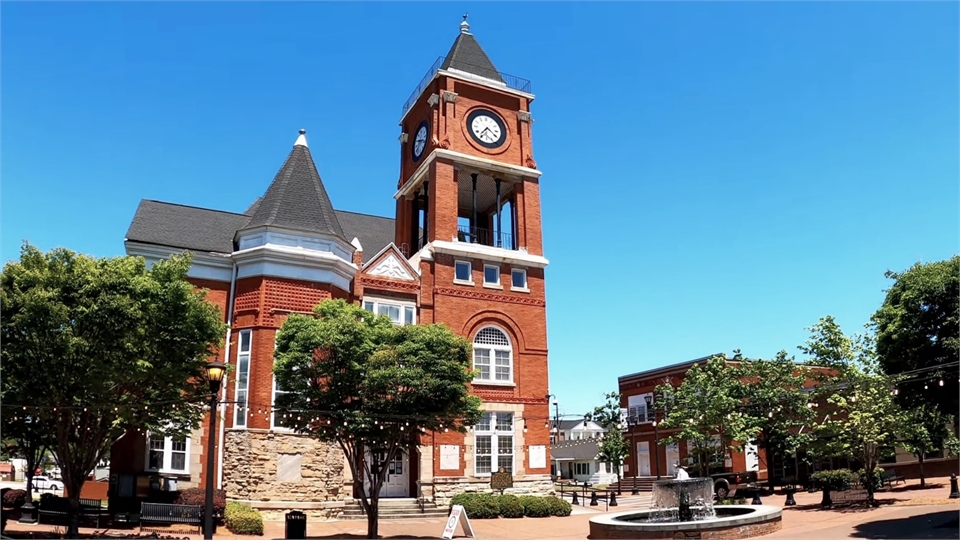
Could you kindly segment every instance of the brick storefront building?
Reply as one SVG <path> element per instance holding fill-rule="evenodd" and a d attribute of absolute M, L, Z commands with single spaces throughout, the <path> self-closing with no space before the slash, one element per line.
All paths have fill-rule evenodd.
<path fill-rule="evenodd" d="M 538 170 L 531 151 L 530 82 L 499 73 L 464 23 L 449 53 L 436 62 L 404 106 L 401 119 L 399 180 L 395 187 L 396 215 L 392 218 L 336 210 L 328 196 L 302 130 L 285 162 L 263 194 L 252 193 L 250 208 L 238 213 L 143 200 L 124 239 L 127 252 L 154 261 L 188 249 L 194 254 L 191 282 L 209 290 L 209 299 L 221 308 L 230 327 L 220 358 L 233 367 L 224 383 L 223 420 L 216 443 L 217 483 L 232 497 L 268 511 L 295 508 L 327 516 L 356 494 L 340 449 L 290 432 L 271 408 L 279 389 L 272 376 L 274 335 L 289 313 L 306 313 L 324 299 L 342 298 L 391 317 L 397 325 L 444 323 L 473 344 L 474 367 L 480 372 L 471 387 L 489 413 L 466 434 L 431 433 L 393 463 L 383 497 L 425 497 L 442 503 L 468 486 L 489 485 L 489 474 L 502 466 L 513 473 L 517 492 L 551 492 L 548 419 L 546 305 Z M 117 493 L 143 492 L 150 478 L 174 477 L 180 486 L 203 485 L 208 443 L 204 426 L 189 439 L 178 441 L 129 434 L 114 447 L 112 481 Z"/>

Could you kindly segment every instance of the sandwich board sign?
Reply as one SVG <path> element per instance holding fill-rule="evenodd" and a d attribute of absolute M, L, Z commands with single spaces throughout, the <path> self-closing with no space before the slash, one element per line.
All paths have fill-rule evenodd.
<path fill-rule="evenodd" d="M 466 513 L 462 505 L 454 505 L 445 526 L 442 537 L 444 539 L 452 539 L 459 522 L 466 537 L 475 539 L 475 535 Z"/>

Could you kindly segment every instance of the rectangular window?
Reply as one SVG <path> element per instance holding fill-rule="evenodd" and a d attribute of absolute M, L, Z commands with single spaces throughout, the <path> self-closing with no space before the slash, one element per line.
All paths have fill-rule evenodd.
<path fill-rule="evenodd" d="M 522 269 L 512 269 L 511 275 L 512 277 L 512 289 L 527 289 L 527 275 L 526 270 Z"/>
<path fill-rule="evenodd" d="M 507 472 L 513 473 L 514 455 L 514 430 L 513 413 L 501 412 L 486 412 L 480 422 L 474 427 L 475 435 L 475 476 L 485 476 L 501 469 Z"/>
<path fill-rule="evenodd" d="M 374 298 L 368 299 L 364 299 L 363 304 L 364 309 L 378 315 L 384 315 L 391 319 L 394 324 L 399 325 L 416 324 L 416 308 L 413 302 L 406 303 L 401 301 L 393 301 Z"/>
<path fill-rule="evenodd" d="M 484 285 L 500 285 L 500 270 L 499 266 L 491 265 L 484 265 Z"/>
<path fill-rule="evenodd" d="M 591 473 L 590 469 L 591 469 L 590 463 L 586 462 L 574 462 L 574 474 L 580 476 L 590 475 Z"/>
<path fill-rule="evenodd" d="M 489 349 L 474 349 L 474 369 L 478 372 L 476 378 L 480 380 L 491 380 L 490 351 Z"/>
<path fill-rule="evenodd" d="M 652 393 L 648 393 L 642 395 L 628 396 L 628 415 L 629 421 L 636 423 L 646 423 L 653 422 L 655 418 L 654 402 Z M 646 403 L 646 396 L 650 396 L 651 404 L 649 410 Z"/>
<path fill-rule="evenodd" d="M 249 378 L 252 344 L 252 330 L 244 330 L 239 333 L 237 361 L 237 370 L 235 392 L 235 413 L 234 426 L 246 426 L 247 412 L 247 394 L 249 386 Z"/>
<path fill-rule="evenodd" d="M 472 264 L 467 261 L 456 261 L 455 266 L 455 280 L 458 281 L 468 282 L 472 282 Z"/>
<path fill-rule="evenodd" d="M 151 472 L 172 473 L 188 473 L 189 438 L 176 438 L 158 436 L 148 433 L 147 438 L 147 458 L 146 470 Z"/>

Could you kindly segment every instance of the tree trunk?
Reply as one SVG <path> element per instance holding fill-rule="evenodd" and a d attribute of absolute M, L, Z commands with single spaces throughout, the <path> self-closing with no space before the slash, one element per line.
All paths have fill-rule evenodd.
<path fill-rule="evenodd" d="M 67 471 L 63 471 L 68 473 L 64 475 L 64 482 L 65 490 L 68 491 L 68 497 L 70 512 L 68 520 L 68 528 L 66 538 L 79 538 L 80 500 L 80 495 L 85 479 L 84 475 L 77 476 Z"/>
<path fill-rule="evenodd" d="M 918 456 L 919 469 L 920 479 L 920 487 L 923 488 L 925 487 L 925 479 L 923 467 L 924 464 L 925 454 L 921 451 Z"/>
<path fill-rule="evenodd" d="M 874 483 L 875 475 L 875 466 L 870 466 L 869 469 L 865 469 L 866 473 L 866 479 L 867 501 L 869 505 L 874 505 L 874 491 L 875 487 Z"/>
<path fill-rule="evenodd" d="M 26 501 L 32 503 L 33 499 L 33 485 L 34 469 L 29 468 L 25 471 L 26 489 Z"/>
<path fill-rule="evenodd" d="M 378 493 L 371 493 L 369 508 L 367 518 L 368 524 L 367 539 L 374 539 L 379 538 L 378 531 L 379 498 Z"/>

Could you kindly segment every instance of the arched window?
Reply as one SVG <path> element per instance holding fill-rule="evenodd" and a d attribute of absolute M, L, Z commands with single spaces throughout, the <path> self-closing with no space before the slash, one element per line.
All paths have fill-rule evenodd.
<path fill-rule="evenodd" d="M 473 344 L 474 368 L 477 372 L 475 381 L 482 382 L 513 383 L 513 377 L 512 348 L 508 337 L 503 331 L 495 327 L 484 327 L 476 334 Z"/>

